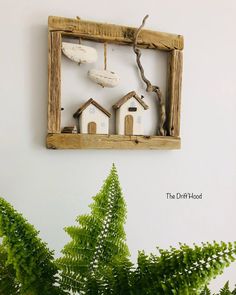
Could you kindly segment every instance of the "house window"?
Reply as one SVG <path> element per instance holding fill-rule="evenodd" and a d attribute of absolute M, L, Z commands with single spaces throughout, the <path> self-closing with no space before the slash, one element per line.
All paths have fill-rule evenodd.
<path fill-rule="evenodd" d="M 130 103 L 130 107 L 128 109 L 129 112 L 136 112 L 137 111 L 136 102 L 135 101 L 131 101 Z"/>

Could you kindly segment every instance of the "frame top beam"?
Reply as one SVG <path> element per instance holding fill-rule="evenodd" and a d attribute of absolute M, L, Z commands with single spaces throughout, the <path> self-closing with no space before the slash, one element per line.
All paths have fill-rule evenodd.
<path fill-rule="evenodd" d="M 134 35 L 137 29 L 137 28 L 125 26 L 81 20 L 82 19 L 75 19 L 53 16 L 49 16 L 48 21 L 48 25 L 49 31 L 61 31 L 62 35 L 74 37 L 80 37 L 85 39 L 92 40 L 98 42 L 105 42 L 118 44 L 133 45 Z M 183 50 L 184 44 L 184 39 L 182 35 L 178 35 L 174 34 L 166 33 L 143 29 L 140 33 L 138 40 L 138 46 L 145 48 L 156 49 L 168 51 L 176 49 Z"/>

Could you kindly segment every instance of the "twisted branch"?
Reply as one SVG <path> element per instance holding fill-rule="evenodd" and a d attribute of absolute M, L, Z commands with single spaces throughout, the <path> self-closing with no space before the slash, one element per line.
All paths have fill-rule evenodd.
<path fill-rule="evenodd" d="M 150 93 L 150 92 L 154 92 L 157 96 L 159 104 L 159 123 L 158 132 L 157 130 L 158 135 L 164 136 L 166 133 L 164 129 L 164 126 L 166 118 L 166 111 L 164 99 L 159 87 L 151 84 L 151 83 L 146 77 L 144 71 L 144 69 L 141 63 L 141 50 L 137 48 L 138 41 L 138 37 L 141 31 L 145 24 L 146 20 L 149 16 L 150 15 L 146 15 L 143 20 L 141 25 L 136 32 L 134 36 L 133 49 L 136 55 L 136 60 L 141 76 L 142 79 L 146 85 L 146 91 Z"/>

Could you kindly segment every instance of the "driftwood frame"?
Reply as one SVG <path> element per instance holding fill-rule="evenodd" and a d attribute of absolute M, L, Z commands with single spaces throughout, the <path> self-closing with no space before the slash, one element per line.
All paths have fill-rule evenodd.
<path fill-rule="evenodd" d="M 180 135 L 180 115 L 181 93 L 182 73 L 183 53 L 182 53 L 184 41 L 183 36 L 153 31 L 144 29 L 140 32 L 137 45 L 142 48 L 164 50 L 168 52 L 168 68 L 166 118 L 165 126 L 166 136 L 132 136 L 110 135 L 70 134 L 61 133 L 61 47 L 62 37 L 82 38 L 99 42 L 113 43 L 127 45 L 132 45 L 137 28 L 92 22 L 84 20 L 50 16 L 48 20 L 48 100 L 48 133 L 46 141 L 47 148 L 54 149 L 179 149 L 181 144 Z"/>

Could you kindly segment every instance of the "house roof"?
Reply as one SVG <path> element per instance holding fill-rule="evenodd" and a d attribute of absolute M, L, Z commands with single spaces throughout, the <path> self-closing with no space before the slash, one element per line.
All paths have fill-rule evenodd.
<path fill-rule="evenodd" d="M 126 102 L 131 98 L 133 97 L 142 105 L 145 110 L 147 110 L 149 108 L 142 99 L 142 98 L 137 95 L 135 91 L 131 91 L 122 98 L 114 105 L 113 106 L 114 109 L 118 109 Z"/>
<path fill-rule="evenodd" d="M 86 102 L 75 112 L 73 116 L 74 118 L 78 118 L 85 109 L 91 104 L 92 104 L 104 113 L 109 117 L 111 117 L 111 114 L 99 104 L 94 100 L 91 98 Z"/>

